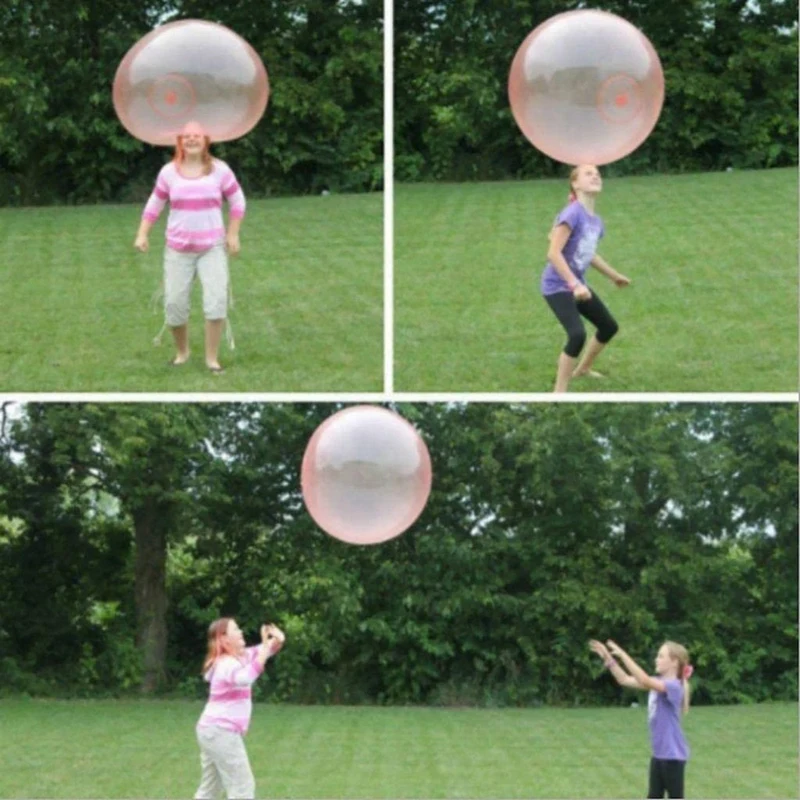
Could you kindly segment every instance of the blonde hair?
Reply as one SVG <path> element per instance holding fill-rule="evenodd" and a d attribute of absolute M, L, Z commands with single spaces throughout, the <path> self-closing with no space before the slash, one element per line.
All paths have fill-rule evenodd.
<path fill-rule="evenodd" d="M 210 624 L 208 631 L 208 649 L 206 658 L 203 665 L 202 673 L 204 674 L 214 665 L 218 658 L 230 652 L 225 646 L 221 638 L 227 634 L 228 625 L 232 620 L 232 618 L 220 618 Z"/>
<path fill-rule="evenodd" d="M 575 191 L 572 186 L 574 182 L 578 177 L 579 173 L 580 165 L 575 165 L 572 169 L 570 173 L 569 180 L 569 189 L 568 202 L 573 202 L 577 201 L 577 195 Z"/>
<path fill-rule="evenodd" d="M 687 649 L 682 645 L 673 641 L 666 641 L 663 645 L 667 650 L 671 659 L 678 662 L 677 678 L 682 681 L 684 692 L 683 696 L 682 709 L 683 714 L 688 713 L 690 701 L 690 687 L 685 672 L 690 663 L 689 655 Z"/>
<path fill-rule="evenodd" d="M 571 184 L 577 179 L 579 171 L 580 165 L 573 167 L 570 173 L 569 182 L 569 188 L 568 203 L 577 202 L 577 196 Z M 552 241 L 553 232 L 556 226 L 558 215 L 556 215 L 548 235 L 548 240 Z"/>

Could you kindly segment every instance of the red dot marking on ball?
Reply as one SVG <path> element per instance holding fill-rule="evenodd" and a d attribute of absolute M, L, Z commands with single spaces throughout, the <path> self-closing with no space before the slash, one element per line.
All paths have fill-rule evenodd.
<path fill-rule="evenodd" d="M 628 96 L 625 94 L 618 94 L 615 99 L 615 104 L 619 107 L 625 107 L 628 103 Z"/>
<path fill-rule="evenodd" d="M 169 105 L 174 105 L 177 100 L 177 94 L 173 91 L 168 91 L 165 96 L 165 102 Z"/>

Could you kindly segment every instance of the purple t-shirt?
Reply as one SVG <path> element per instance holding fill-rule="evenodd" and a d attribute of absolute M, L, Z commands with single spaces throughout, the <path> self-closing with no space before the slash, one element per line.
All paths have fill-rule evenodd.
<path fill-rule="evenodd" d="M 604 234 L 604 224 L 599 216 L 590 214 L 580 202 L 573 201 L 563 209 L 557 217 L 553 227 L 565 222 L 570 227 L 571 233 L 562 251 L 564 257 L 577 280 L 585 284 L 585 275 L 596 252 L 597 243 Z M 541 278 L 541 293 L 546 296 L 560 292 L 570 292 L 569 286 L 558 273 L 549 259 Z"/>
<path fill-rule="evenodd" d="M 666 688 L 666 693 L 650 691 L 648 701 L 648 716 L 653 757 L 659 759 L 687 761 L 689 756 L 689 748 L 682 731 L 680 719 L 684 692 L 683 683 L 677 679 L 663 680 Z"/>

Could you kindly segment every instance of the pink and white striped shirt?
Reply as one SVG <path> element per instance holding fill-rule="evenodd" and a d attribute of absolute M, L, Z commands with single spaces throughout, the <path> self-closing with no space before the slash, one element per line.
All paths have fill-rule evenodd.
<path fill-rule="evenodd" d="M 231 655 L 225 655 L 217 659 L 216 663 L 205 673 L 205 678 L 210 684 L 210 692 L 208 701 L 196 727 L 219 727 L 243 735 L 247 732 L 252 711 L 251 686 L 265 669 L 256 660 L 259 647 L 248 647 L 241 660 Z"/>
<path fill-rule="evenodd" d="M 227 198 L 231 218 L 244 218 L 246 204 L 244 194 L 231 168 L 222 160 L 212 159 L 212 173 L 195 178 L 188 178 L 181 175 L 173 161 L 166 165 L 160 171 L 153 191 L 144 209 L 143 219 L 155 224 L 168 199 L 170 206 L 166 235 L 167 245 L 174 250 L 189 252 L 201 252 L 225 241 L 225 231 L 222 210 L 222 198 Z"/>

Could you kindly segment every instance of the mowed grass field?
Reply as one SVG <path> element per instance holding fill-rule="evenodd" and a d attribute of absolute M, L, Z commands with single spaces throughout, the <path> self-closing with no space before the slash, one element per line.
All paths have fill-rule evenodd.
<path fill-rule="evenodd" d="M 620 323 L 620 332 L 595 364 L 606 378 L 574 381 L 569 391 L 614 392 L 796 392 L 798 387 L 798 169 L 759 171 L 606 179 L 596 207 L 607 228 L 597 252 L 633 282 L 629 288 L 618 289 L 593 268 L 588 279 Z M 540 295 L 539 280 L 546 261 L 547 236 L 557 212 L 566 204 L 568 180 L 436 185 L 400 185 L 395 189 L 395 300 L 394 389 L 409 392 L 551 392 L 557 360 L 567 336 Z"/>
<path fill-rule="evenodd" d="M 649 757 L 646 708 L 505 710 L 270 706 L 257 703 L 246 742 L 260 798 L 638 798 L 646 794 Z M 0 700 L 0 748 L 6 768 L 0 771 L 0 798 L 191 798 L 199 779 L 199 755 L 193 731 L 201 703 L 170 701 L 64 701 Z M 798 720 L 796 703 L 730 707 L 696 707 L 686 716 L 685 729 L 693 754 L 687 769 L 687 796 L 698 798 L 798 798 Z"/>
<path fill-rule="evenodd" d="M 191 362 L 184 367 L 170 369 L 166 364 L 173 354 L 171 334 L 166 330 L 161 347 L 152 344 L 163 322 L 163 306 L 151 301 L 162 280 L 166 210 L 151 234 L 148 254 L 137 253 L 132 246 L 142 209 L 139 205 L 13 209 L 0 209 L 0 291 L 3 299 L 4 331 L 0 343 L 0 392 L 380 392 L 383 388 L 383 202 L 381 194 L 251 200 L 241 231 L 242 252 L 230 260 L 234 307 L 230 315 L 236 348 L 231 352 L 223 342 L 219 357 L 227 372 L 214 377 L 204 366 L 202 301 L 199 283 L 193 289 L 190 325 Z"/>

